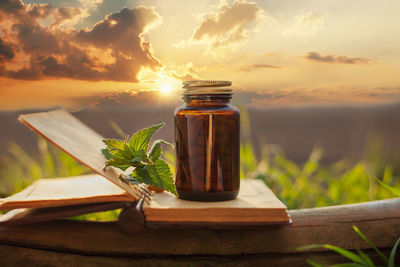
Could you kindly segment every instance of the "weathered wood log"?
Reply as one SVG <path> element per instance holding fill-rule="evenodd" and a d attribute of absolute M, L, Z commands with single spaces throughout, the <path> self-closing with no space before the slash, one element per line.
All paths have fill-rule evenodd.
<path fill-rule="evenodd" d="M 130 235 L 135 235 L 139 233 L 144 229 L 146 221 L 145 222 L 145 217 L 142 211 L 144 200 L 142 197 L 140 200 L 135 203 L 132 203 L 132 205 L 123 209 L 119 215 L 117 223 L 119 227 L 125 234 Z"/>
<path fill-rule="evenodd" d="M 376 246 L 387 253 L 400 235 L 400 198 L 386 200 L 312 209 L 290 210 L 293 225 L 277 226 L 242 226 L 242 227 L 206 225 L 201 226 L 160 224 L 147 225 L 143 231 L 134 236 L 126 235 L 119 230 L 116 222 L 97 222 L 62 220 L 27 225 L 0 227 L 0 265 L 24 265 L 28 262 L 32 265 L 115 265 L 192 265 L 196 266 L 220 264 L 225 265 L 235 265 L 292 266 L 306 266 L 305 259 L 310 258 L 320 262 L 331 263 L 346 262 L 347 260 L 337 254 L 321 249 L 310 252 L 300 252 L 295 248 L 305 245 L 327 243 L 350 249 L 366 249 L 370 247 L 352 230 L 352 225 L 356 225 Z M 381 265 L 374 251 L 369 249 L 365 252 L 371 256 Z"/>

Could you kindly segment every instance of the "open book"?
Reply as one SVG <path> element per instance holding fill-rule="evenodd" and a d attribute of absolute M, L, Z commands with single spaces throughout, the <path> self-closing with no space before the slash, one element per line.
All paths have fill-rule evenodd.
<path fill-rule="evenodd" d="M 283 224 L 291 222 L 286 207 L 265 185 L 262 181 L 247 179 L 241 181 L 241 189 L 237 199 L 223 202 L 196 202 L 179 199 L 167 192 L 156 193 L 152 195 L 151 199 L 143 198 L 143 191 L 140 186 L 128 185 L 118 178 L 123 172 L 113 167 L 104 168 L 106 160 L 100 151 L 104 146 L 102 137 L 63 109 L 54 111 L 23 115 L 19 116 L 20 121 L 52 143 L 91 169 L 97 174 L 81 176 L 38 180 L 20 192 L 7 198 L 0 200 L 0 210 L 12 210 L 6 214 L 0 217 L 0 224 L 16 220 L 22 220 L 31 217 L 38 216 L 43 220 L 59 218 L 102 210 L 121 208 L 141 199 L 145 200 L 141 209 L 147 222 L 172 223 L 226 223 L 241 224 L 246 223 L 271 224 Z"/>

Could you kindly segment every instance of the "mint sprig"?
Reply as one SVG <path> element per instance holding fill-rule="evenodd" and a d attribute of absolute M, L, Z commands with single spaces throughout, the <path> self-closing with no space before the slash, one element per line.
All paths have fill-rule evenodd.
<path fill-rule="evenodd" d="M 101 151 L 107 160 L 106 162 L 106 166 L 112 166 L 120 169 L 124 171 L 130 167 L 134 167 L 134 169 L 130 175 L 124 177 L 124 181 L 136 184 L 139 182 L 162 188 L 176 195 L 177 194 L 172 174 L 168 165 L 161 157 L 162 151 L 161 144 L 172 145 L 171 144 L 161 139 L 155 141 L 149 150 L 149 144 L 152 137 L 157 131 L 165 125 L 165 123 L 161 123 L 138 131 L 130 137 L 128 135 L 125 140 L 111 139 L 105 139 L 103 141 L 107 147 Z"/>

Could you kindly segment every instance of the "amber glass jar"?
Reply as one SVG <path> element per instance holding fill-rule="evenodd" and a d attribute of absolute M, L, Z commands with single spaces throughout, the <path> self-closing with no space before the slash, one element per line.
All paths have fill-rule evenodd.
<path fill-rule="evenodd" d="M 190 81 L 184 83 L 183 99 L 185 104 L 175 110 L 176 169 L 176 186 L 179 198 L 188 200 L 201 201 L 217 201 L 230 200 L 236 198 L 239 191 L 240 129 L 240 114 L 238 109 L 230 104 L 232 95 L 231 82 L 223 81 Z"/>

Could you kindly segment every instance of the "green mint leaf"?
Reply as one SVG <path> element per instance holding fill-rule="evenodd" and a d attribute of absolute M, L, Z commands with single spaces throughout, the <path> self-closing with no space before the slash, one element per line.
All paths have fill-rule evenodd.
<path fill-rule="evenodd" d="M 135 155 L 134 151 L 132 151 L 128 143 L 125 142 L 124 144 L 124 148 L 123 151 L 125 152 L 127 157 L 130 158 L 134 157 Z"/>
<path fill-rule="evenodd" d="M 131 163 L 127 160 L 126 159 L 112 158 L 106 162 L 106 166 L 111 166 L 116 167 L 124 171 L 131 166 Z"/>
<path fill-rule="evenodd" d="M 112 158 L 113 156 L 109 151 L 108 149 L 102 149 L 101 151 L 104 157 L 108 160 Z"/>
<path fill-rule="evenodd" d="M 109 150 L 111 149 L 105 148 L 107 149 L 102 149 L 102 153 L 107 160 L 114 158 L 125 159 L 130 157 L 122 150 L 116 149 Z"/>
<path fill-rule="evenodd" d="M 130 138 L 129 143 L 130 147 L 135 151 L 143 150 L 147 151 L 148 147 L 148 145 L 152 136 L 161 128 L 166 124 L 164 123 L 159 123 L 161 124 L 154 125 L 144 129 L 140 130 L 137 132 Z"/>
<path fill-rule="evenodd" d="M 104 142 L 105 144 L 106 145 L 108 149 L 112 150 L 113 149 L 120 149 L 120 150 L 124 149 L 124 141 L 115 139 L 107 139 L 103 140 L 103 144 Z"/>
<path fill-rule="evenodd" d="M 130 159 L 131 157 L 131 155 L 124 150 L 114 149 L 110 150 L 108 150 L 108 152 L 111 156 L 112 154 L 112 158 L 127 159 Z"/>
<path fill-rule="evenodd" d="M 124 171 L 131 167 L 135 167 L 131 175 L 125 176 L 119 178 L 125 182 L 140 182 L 162 188 L 176 195 L 177 195 L 172 175 L 168 164 L 160 158 L 162 151 L 161 144 L 172 145 L 161 139 L 154 142 L 149 152 L 148 151 L 149 142 L 152 137 L 159 129 L 166 124 L 162 123 L 137 131 L 130 139 L 128 136 L 124 140 L 108 139 L 102 141 L 106 144 L 106 148 L 102 150 L 102 153 L 107 160 L 106 162 L 106 166 L 112 166 L 120 169 Z"/>
<path fill-rule="evenodd" d="M 155 141 L 150 149 L 149 156 L 150 160 L 154 162 L 159 158 L 160 158 L 162 151 L 161 144 L 164 144 L 172 146 L 173 145 L 169 143 L 164 140 L 160 139 Z"/>
<path fill-rule="evenodd" d="M 149 158 L 145 151 L 143 150 L 139 150 L 141 151 L 134 152 L 134 155 L 130 161 L 132 164 L 137 163 L 153 164 L 153 162 L 149 160 Z"/>
<path fill-rule="evenodd" d="M 128 152 L 125 148 L 125 142 L 121 140 L 113 139 L 107 139 L 103 140 L 103 142 L 106 145 L 108 153 L 104 154 L 106 153 L 102 152 L 106 159 L 114 158 L 114 157 L 122 159 L 131 157 L 131 156 L 128 149 Z"/>
<path fill-rule="evenodd" d="M 133 171 L 132 176 L 140 182 L 162 188 L 176 195 L 177 195 L 176 188 L 175 190 L 174 180 L 168 165 L 165 161 L 159 158 L 154 163 L 154 165 L 147 165 L 141 168 L 137 168 Z"/>

